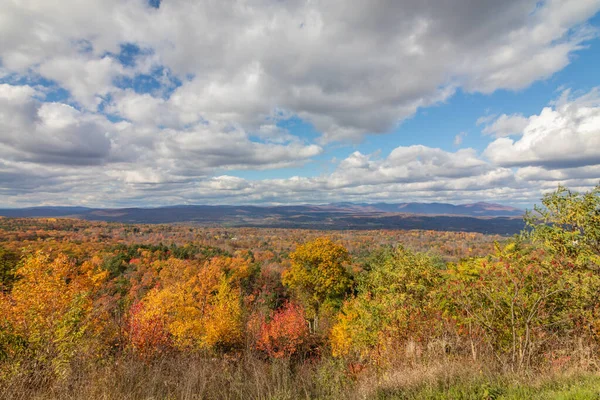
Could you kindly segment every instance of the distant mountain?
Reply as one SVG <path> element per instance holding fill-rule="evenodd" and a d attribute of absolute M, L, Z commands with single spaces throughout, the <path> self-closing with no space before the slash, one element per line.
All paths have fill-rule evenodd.
<path fill-rule="evenodd" d="M 265 206 L 236 206 L 182 205 L 152 208 L 97 209 L 81 207 L 41 207 L 14 209 L 0 209 L 0 216 L 9 217 L 67 217 L 127 223 L 190 223 L 211 226 L 236 226 L 325 229 L 422 229 L 446 231 L 465 231 L 500 234 L 515 234 L 523 228 L 522 211 L 515 208 L 489 203 L 480 203 L 457 205 L 442 203 L 411 203 L 391 204 L 383 203 L 369 204 L 335 203 L 324 205 Z"/>
<path fill-rule="evenodd" d="M 445 203 L 411 203 L 389 204 L 383 203 L 371 204 L 370 206 L 385 212 L 397 212 L 414 214 L 433 215 L 454 215 L 477 216 L 486 216 L 490 217 L 505 216 L 520 216 L 524 214 L 523 210 L 512 207 L 497 204 L 482 202 L 477 203 L 456 205 Z"/>
<path fill-rule="evenodd" d="M 20 208 L 10 209 L 0 209 L 0 216 L 11 217 L 60 217 L 83 214 L 91 210 L 90 208 L 82 207 L 56 206 Z"/>

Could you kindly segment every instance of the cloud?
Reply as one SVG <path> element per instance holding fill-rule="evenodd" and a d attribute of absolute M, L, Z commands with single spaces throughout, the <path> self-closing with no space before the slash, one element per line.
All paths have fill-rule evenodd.
<path fill-rule="evenodd" d="M 164 204 L 190 202 L 309 202 L 336 200 L 456 199 L 499 198 L 531 199 L 539 197 L 538 190 L 561 180 L 581 179 L 586 185 L 598 163 L 598 92 L 572 99 L 568 94 L 536 116 L 506 115 L 484 122 L 483 132 L 496 138 L 482 155 L 472 149 L 445 150 L 423 146 L 398 147 L 383 155 L 358 151 L 345 155 L 332 172 L 299 177 L 249 180 L 234 176 L 240 171 L 288 168 L 319 162 L 319 158 L 336 149 L 332 142 L 360 143 L 366 135 L 389 133 L 418 110 L 450 99 L 456 91 L 490 93 L 500 89 L 520 90 L 563 69 L 597 32 L 586 23 L 600 8 L 598 0 L 539 2 L 535 0 L 427 2 L 381 0 L 348 2 L 339 0 L 325 2 L 254 0 L 245 2 L 165 0 L 156 9 L 143 0 L 31 0 L 6 3 L 0 16 L 0 190 L 7 204 L 37 204 L 41 201 L 97 205 Z M 294 118 L 315 130 L 318 137 L 299 137 L 283 127 L 282 121 Z M 466 134 L 455 137 L 455 146 L 460 146 Z"/>
<path fill-rule="evenodd" d="M 533 115 L 528 118 L 521 138 L 515 140 L 508 138 L 500 138 L 489 144 L 485 151 L 484 155 L 493 162 L 504 167 L 525 166 L 537 166 L 549 169 L 571 168 L 596 165 L 600 164 L 600 90 L 596 88 L 586 94 L 573 99 L 569 91 L 565 91 L 561 97 L 553 106 L 544 108 L 539 115 Z"/>
<path fill-rule="evenodd" d="M 521 135 L 528 124 L 528 119 L 519 114 L 507 115 L 502 113 L 493 123 L 486 125 L 482 131 L 483 134 L 498 137 L 503 137 L 515 135 Z M 483 123 L 484 119 L 481 118 L 477 120 L 478 124 Z"/>
<path fill-rule="evenodd" d="M 0 155 L 8 159 L 38 162 L 42 164 L 49 163 L 87 165 L 93 165 L 101 163 L 108 157 L 112 145 L 104 118 L 98 116 L 85 114 L 68 105 L 57 103 L 43 103 L 36 99 L 37 91 L 29 86 L 13 86 L 5 84 L 0 84 Z"/>
<path fill-rule="evenodd" d="M 212 172 L 215 168 L 230 169 L 264 169 L 277 168 L 295 165 L 321 153 L 323 149 L 316 145 L 305 145 L 298 141 L 286 144 L 266 143 L 251 141 L 247 133 L 240 128 L 216 124 L 204 125 L 200 124 L 187 131 L 167 130 L 161 132 L 161 138 L 157 144 L 157 155 L 162 158 L 168 159 L 177 164 L 176 169 L 186 175 L 192 175 L 198 171 Z"/>
<path fill-rule="evenodd" d="M 514 193 L 518 185 L 509 169 L 494 167 L 477 158 L 474 150 L 464 149 L 453 153 L 423 146 L 396 147 L 387 157 L 379 159 L 374 156 L 355 152 L 339 162 L 336 169 L 332 173 L 315 177 L 292 177 L 285 179 L 247 180 L 226 175 L 214 177 L 207 181 L 198 183 L 194 192 L 187 198 L 203 203 L 225 202 L 264 203 L 323 203 L 343 200 L 367 202 L 380 201 L 397 202 L 417 199 L 434 201 L 451 197 L 456 201 L 471 199 L 483 199 L 498 187 L 502 187 L 508 193 Z"/>
<path fill-rule="evenodd" d="M 308 177 L 295 176 L 275 179 L 247 179 L 225 173 L 213 175 L 203 172 L 205 167 L 202 163 L 181 166 L 173 165 L 177 160 L 162 158 L 148 165 L 116 163 L 105 166 L 91 166 L 84 169 L 73 166 L 50 165 L 44 170 L 36 169 L 34 163 L 12 162 L 0 164 L 0 192 L 15 205 L 40 204 L 40 195 L 44 200 L 44 204 L 67 204 L 112 207 L 139 205 L 151 206 L 177 204 L 280 204 L 323 203 L 342 201 L 370 202 L 435 201 L 448 201 L 459 203 L 491 200 L 526 206 L 539 199 L 541 192 L 554 189 L 559 182 L 579 190 L 586 190 L 597 184 L 598 166 L 551 170 L 540 167 L 526 167 L 515 169 L 498 166 L 484 160 L 473 149 L 463 149 L 451 152 L 424 146 L 402 146 L 394 149 L 385 157 L 354 152 L 340 161 L 331 173 Z"/>
<path fill-rule="evenodd" d="M 453 143 L 456 147 L 457 146 L 461 145 L 464 139 L 468 134 L 467 132 L 461 132 L 455 136 Z"/>
<path fill-rule="evenodd" d="M 118 76 L 124 73 L 124 68 L 116 61 L 110 57 L 105 57 L 98 59 L 87 59 L 80 56 L 75 57 L 58 57 L 50 59 L 39 66 L 38 71 L 42 76 L 55 81 L 59 83 L 62 87 L 70 92 L 75 100 L 87 109 L 95 111 L 97 106 L 102 102 L 103 97 L 107 96 L 113 89 L 113 80 Z"/>
<path fill-rule="evenodd" d="M 575 168 L 555 169 L 550 170 L 539 167 L 527 167 L 519 168 L 516 174 L 516 177 L 521 180 L 530 182 L 535 181 L 540 181 L 556 183 L 560 183 L 568 186 L 585 184 L 586 185 L 595 185 L 600 183 L 600 165 L 596 165 L 592 166 L 588 166 Z"/>
<path fill-rule="evenodd" d="M 266 169 L 300 164 L 322 152 L 322 148 L 314 144 L 306 144 L 292 135 L 279 135 L 277 140 L 253 141 L 248 133 L 241 128 L 222 123 L 199 123 L 184 129 L 160 129 L 153 125 L 135 124 L 126 121 L 114 123 L 101 115 L 80 110 L 65 104 L 37 100 L 44 94 L 29 86 L 16 86 L 0 83 L 0 157 L 7 160 L 33 162 L 44 164 L 77 165 L 86 166 L 116 164 L 129 164 L 124 175 L 126 180 L 141 181 L 146 177 L 151 182 L 159 181 L 180 180 L 184 177 L 205 176 L 217 169 Z M 259 128 L 265 133 L 274 128 L 266 126 Z"/>
<path fill-rule="evenodd" d="M 182 123 L 203 120 L 241 124 L 246 130 L 253 130 L 276 108 L 284 109 L 314 125 L 322 135 L 322 141 L 360 141 L 364 134 L 388 132 L 418 109 L 447 99 L 459 87 L 471 92 L 489 93 L 499 89 L 522 89 L 537 80 L 546 78 L 568 65 L 571 55 L 596 34 L 584 23 L 600 9 L 600 4 L 594 0 L 573 2 L 551 1 L 461 1 L 434 5 L 426 2 L 380 0 L 355 2 L 350 8 L 345 1 L 318 2 L 258 0 L 241 4 L 233 2 L 163 2 L 157 10 L 140 0 L 91 2 L 46 0 L 11 3 L 3 10 L 0 47 L 3 65 L 10 70 L 23 72 L 38 65 L 42 75 L 57 81 L 86 106 L 93 105 L 98 96 L 112 92 L 110 78 L 120 72 L 108 54 L 118 54 L 123 43 L 134 43 L 153 54 L 152 59 L 182 78 L 183 84 L 168 100 L 168 109 Z M 96 59 L 82 61 L 83 54 Z M 140 114 L 129 108 L 128 115 Z"/>

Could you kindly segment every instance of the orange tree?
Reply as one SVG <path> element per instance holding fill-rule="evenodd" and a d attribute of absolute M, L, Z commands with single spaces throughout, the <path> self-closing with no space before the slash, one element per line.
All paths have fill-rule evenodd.
<path fill-rule="evenodd" d="M 225 350 L 239 346 L 243 338 L 243 310 L 241 284 L 249 271 L 249 261 L 237 258 L 215 257 L 201 266 L 196 262 L 172 258 L 156 263 L 156 268 L 160 268 L 160 283 L 146 294 L 139 305 L 135 305 L 130 311 L 130 341 L 133 347 L 143 355 L 150 354 L 168 344 L 182 350 Z M 160 348 L 152 349 L 152 343 Z"/>
<path fill-rule="evenodd" d="M 303 308 L 299 305 L 288 302 L 280 309 L 271 313 L 270 320 L 261 322 L 259 337 L 257 344 L 257 348 L 264 351 L 270 356 L 276 358 L 290 357 L 297 354 L 307 345 L 309 332 Z"/>

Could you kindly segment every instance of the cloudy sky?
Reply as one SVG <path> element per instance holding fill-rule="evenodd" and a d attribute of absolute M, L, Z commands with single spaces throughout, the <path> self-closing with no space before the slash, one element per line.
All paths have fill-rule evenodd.
<path fill-rule="evenodd" d="M 460 203 L 483 200 L 528 207 L 560 183 L 584 191 L 600 182 L 600 0 L 147 0 L 0 0 L 0 207 L 71 205 L 112 207 L 181 204 L 264 204 L 287 203 L 443 201 Z"/>

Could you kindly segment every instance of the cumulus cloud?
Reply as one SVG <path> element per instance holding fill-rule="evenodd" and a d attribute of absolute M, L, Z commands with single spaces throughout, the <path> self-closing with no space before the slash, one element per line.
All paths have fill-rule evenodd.
<path fill-rule="evenodd" d="M 594 34 L 584 23 L 600 8 L 596 0 L 574 2 L 522 0 L 439 3 L 382 0 L 354 2 L 352 7 L 340 0 L 325 3 L 300 1 L 280 2 L 257 0 L 248 3 L 164 1 L 157 10 L 139 0 L 90 2 L 45 0 L 9 3 L 4 10 L 0 33 L 3 65 L 18 72 L 39 64 L 41 74 L 59 82 L 84 102 L 91 104 L 95 96 L 110 91 L 110 77 L 119 72 L 104 55 L 118 53 L 121 43 L 131 42 L 151 50 L 165 66 L 181 77 L 192 75 L 169 99 L 171 112 L 177 112 L 182 121 L 204 119 L 239 123 L 248 128 L 278 107 L 288 110 L 313 124 L 323 135 L 323 141 L 358 140 L 365 134 L 387 132 L 419 108 L 444 100 L 458 87 L 488 93 L 500 88 L 520 89 L 539 79 L 544 79 L 569 64 L 569 56 Z M 89 55 L 98 57 L 95 61 L 77 62 L 73 52 L 81 47 L 82 40 L 89 45 Z M 73 75 L 66 74 L 69 65 L 73 65 Z"/>
<path fill-rule="evenodd" d="M 483 127 L 482 133 L 486 135 L 492 135 L 496 137 L 503 137 L 515 135 L 521 135 L 528 124 L 528 119 L 519 114 L 508 115 L 502 114 L 492 123 Z M 486 119 L 478 119 L 478 124 L 483 123 Z"/>
<path fill-rule="evenodd" d="M 517 140 L 506 138 L 499 138 L 489 144 L 484 153 L 486 157 L 496 164 L 507 167 L 520 166 L 537 166 L 549 169 L 571 168 L 596 165 L 600 164 L 600 92 L 597 88 L 582 96 L 573 98 L 567 90 L 553 106 L 544 108 L 539 115 L 533 115 L 528 118 L 521 137 Z"/>
<path fill-rule="evenodd" d="M 313 144 L 306 144 L 291 135 L 282 143 L 252 141 L 249 134 L 241 128 L 224 124 L 198 124 L 186 129 L 160 129 L 154 126 L 138 125 L 126 121 L 113 123 L 102 115 L 81 111 L 67 104 L 39 101 L 43 94 L 31 87 L 0 84 L 0 156 L 6 160 L 34 162 L 43 164 L 82 165 L 117 164 L 130 164 L 125 175 L 127 181 L 143 181 L 145 176 L 150 182 L 170 180 L 169 175 L 173 175 L 172 180 L 178 180 L 182 177 L 204 176 L 216 169 L 265 169 L 298 164 L 322 152 L 322 148 Z"/>
<path fill-rule="evenodd" d="M 553 169 L 549 170 L 541 167 L 536 167 L 530 166 L 517 169 L 516 177 L 521 180 L 526 182 L 537 181 L 556 183 L 560 183 L 564 185 L 571 186 L 574 184 L 579 186 L 582 185 L 592 186 L 600 183 L 600 165 L 595 165 L 583 167 L 560 169 Z"/>
<path fill-rule="evenodd" d="M 333 149 L 332 142 L 359 144 L 366 135 L 389 133 L 418 110 L 450 99 L 456 91 L 490 93 L 499 89 L 520 90 L 563 69 L 597 32 L 586 23 L 600 8 L 598 0 L 539 2 L 535 0 L 426 2 L 385 0 L 348 2 L 339 0 L 325 2 L 256 0 L 246 1 L 164 1 L 155 9 L 142 0 L 35 0 L 3 2 L 0 17 L 0 193 L 9 194 L 11 205 L 45 200 L 63 202 L 66 193 L 74 203 L 96 205 L 145 204 L 203 201 L 257 202 L 428 198 L 471 198 L 485 196 L 525 198 L 536 191 L 524 183 L 528 180 L 540 182 L 537 187 L 574 177 L 588 180 L 598 162 L 598 92 L 577 98 L 566 96 L 536 116 L 506 115 L 484 122 L 483 132 L 496 138 L 482 155 L 470 148 L 450 152 L 426 146 L 408 146 L 385 150 L 386 156 L 356 151 L 339 162 L 334 172 L 308 177 L 250 180 L 235 177 L 235 171 L 294 167 L 312 162 Z M 302 138 L 282 127 L 281 121 L 297 118 L 318 133 Z M 48 94 L 54 89 L 64 90 L 61 101 Z M 455 137 L 455 146 L 461 146 L 465 134 Z"/>
<path fill-rule="evenodd" d="M 369 202 L 376 201 L 399 202 L 413 199 L 434 201 L 441 199 L 446 199 L 450 196 L 459 201 L 464 200 L 483 199 L 492 192 L 491 187 L 504 187 L 506 193 L 514 193 L 520 190 L 512 172 L 508 169 L 495 167 L 477 158 L 474 150 L 468 149 L 450 152 L 423 146 L 396 147 L 387 157 L 381 158 L 371 155 L 354 152 L 340 162 L 332 173 L 316 177 L 293 177 L 285 179 L 247 180 L 225 175 L 212 178 L 208 181 L 197 183 L 193 192 L 189 197 L 200 202 L 228 202 L 263 203 L 301 203 L 330 202 L 344 200 Z"/>
<path fill-rule="evenodd" d="M 199 125 L 192 129 L 184 131 L 168 130 L 162 132 L 162 138 L 158 143 L 158 155 L 177 163 L 177 170 L 181 171 L 188 175 L 193 175 L 199 168 L 210 171 L 215 168 L 236 169 L 264 169 L 297 165 L 299 161 L 308 159 L 321 153 L 322 149 L 316 145 L 305 145 L 299 142 L 284 144 L 254 142 L 250 140 L 247 133 L 239 128 L 212 124 L 210 125 Z"/>
<path fill-rule="evenodd" d="M 53 58 L 41 64 L 38 69 L 38 72 L 45 77 L 60 83 L 62 87 L 70 92 L 75 100 L 80 103 L 84 107 L 95 111 L 97 106 L 102 102 L 103 97 L 107 96 L 113 89 L 113 80 L 118 76 L 124 74 L 124 68 L 116 61 L 110 57 L 104 57 L 100 59 L 87 59 L 79 56 L 77 57 L 59 57 Z"/>
<path fill-rule="evenodd" d="M 161 205 L 170 204 L 292 204 L 349 201 L 363 202 L 438 201 L 469 202 L 490 200 L 527 205 L 539 198 L 541 191 L 554 189 L 559 182 L 584 190 L 596 184 L 595 177 L 599 172 L 597 166 L 572 169 L 549 171 L 540 167 L 526 167 L 515 170 L 497 166 L 480 158 L 473 149 L 463 149 L 451 152 L 424 146 L 397 147 L 386 157 L 355 152 L 340 161 L 331 173 L 310 177 L 297 176 L 275 179 L 247 179 L 226 174 L 202 175 L 197 170 L 193 177 L 185 175 L 190 172 L 189 167 L 169 169 L 165 166 L 159 169 L 117 163 L 107 167 L 91 167 L 83 170 L 67 166 L 51 166 L 42 172 L 29 163 L 0 164 L 1 193 L 7 194 L 19 204 L 39 204 L 39 196 L 43 196 L 45 204 L 65 204 L 65 197 L 73 204 L 93 206 Z"/>
<path fill-rule="evenodd" d="M 111 147 L 111 141 L 102 117 L 85 114 L 70 106 L 59 103 L 42 103 L 34 97 L 38 93 L 30 86 L 13 86 L 5 84 L 0 84 L 0 155 L 10 159 L 33 161 L 41 163 L 78 164 L 84 165 L 101 163 L 109 154 Z"/>

